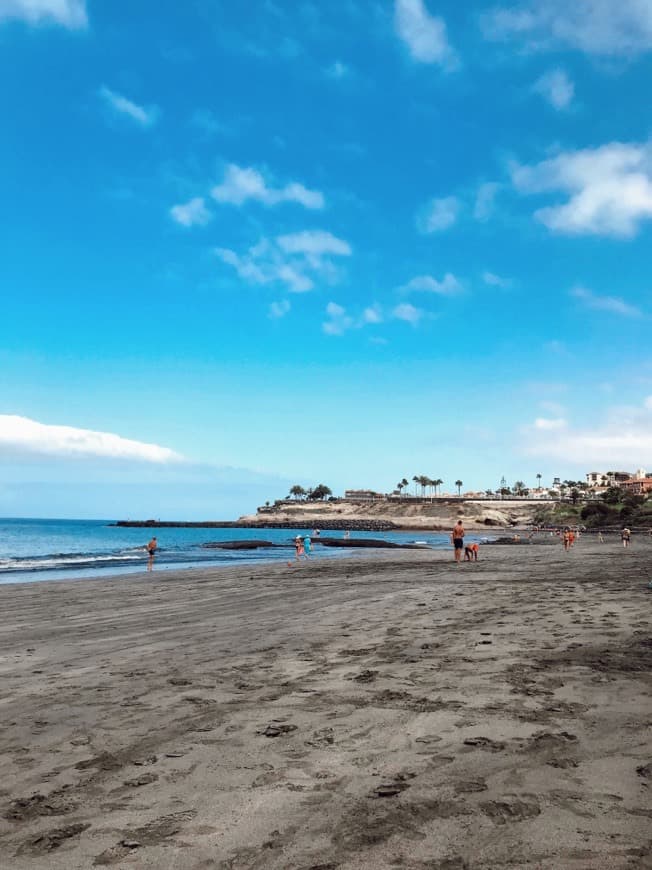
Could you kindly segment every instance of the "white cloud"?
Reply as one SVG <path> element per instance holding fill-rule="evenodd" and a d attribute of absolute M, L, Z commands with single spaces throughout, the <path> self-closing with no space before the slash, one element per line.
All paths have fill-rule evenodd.
<path fill-rule="evenodd" d="M 170 213 L 173 219 L 178 223 L 186 227 L 190 227 L 195 225 L 204 226 L 212 219 L 212 215 L 206 206 L 203 197 L 197 197 L 184 204 L 176 205 L 171 208 Z"/>
<path fill-rule="evenodd" d="M 345 332 L 352 329 L 361 329 L 367 326 L 374 326 L 383 323 L 384 319 L 381 308 L 376 304 L 366 307 L 359 316 L 354 316 L 348 313 L 347 309 L 334 302 L 329 302 L 326 308 L 327 320 L 322 324 L 322 328 L 325 333 L 331 335 L 341 335 Z"/>
<path fill-rule="evenodd" d="M 535 429 L 545 431 L 553 431 L 567 428 L 567 421 L 562 418 L 551 419 L 549 418 L 537 418 L 533 424 Z"/>
<path fill-rule="evenodd" d="M 641 310 L 618 297 L 606 296 L 601 296 L 597 295 L 583 287 L 578 287 L 571 290 L 571 295 L 576 298 L 581 300 L 586 307 L 593 309 L 629 317 L 638 317 L 642 316 Z"/>
<path fill-rule="evenodd" d="M 292 254 L 301 253 L 311 256 L 318 257 L 328 254 L 343 256 L 350 256 L 352 252 L 349 243 L 336 237 L 327 231 L 303 231 L 297 233 L 279 236 L 276 240 L 280 248 L 287 253 Z"/>
<path fill-rule="evenodd" d="M 482 278 L 486 285 L 503 289 L 507 288 L 511 286 L 511 281 L 496 274 L 490 271 L 484 271 Z"/>
<path fill-rule="evenodd" d="M 603 419 L 586 428 L 576 428 L 566 421 L 545 421 L 556 425 L 541 425 L 542 420 L 537 420 L 534 424 L 524 427 L 520 437 L 526 454 L 533 456 L 550 457 L 569 463 L 581 464 L 586 468 L 589 464 L 599 466 L 632 468 L 649 465 L 652 454 L 652 402 L 645 401 L 640 407 L 616 407 L 608 408 Z"/>
<path fill-rule="evenodd" d="M 421 233 L 427 234 L 444 231 L 454 225 L 458 218 L 460 211 L 460 202 L 456 197 L 450 196 L 445 198 L 433 199 L 425 206 L 417 217 L 417 227 Z"/>
<path fill-rule="evenodd" d="M 303 185 L 297 182 L 292 182 L 280 188 L 271 187 L 261 172 L 251 167 L 245 168 L 230 163 L 226 169 L 222 183 L 214 187 L 211 192 L 216 202 L 241 205 L 250 200 L 258 201 L 267 206 L 271 206 L 286 202 L 295 202 L 309 209 L 322 209 L 325 203 L 323 194 L 318 191 L 309 190 Z"/>
<path fill-rule="evenodd" d="M 383 322 L 383 317 L 381 309 L 376 305 L 370 306 L 364 309 L 362 316 L 362 323 L 374 325 L 379 324 Z"/>
<path fill-rule="evenodd" d="M 561 69 L 554 69 L 549 71 L 539 78 L 533 87 L 534 92 L 539 94 L 557 110 L 564 110 L 568 108 L 573 100 L 575 92 L 575 88 L 574 84 L 565 71 Z"/>
<path fill-rule="evenodd" d="M 401 289 L 407 292 L 423 292 L 434 293 L 440 295 L 456 295 L 462 292 L 463 288 L 459 280 L 452 273 L 446 273 L 441 281 L 429 275 L 419 276 L 412 279 Z"/>
<path fill-rule="evenodd" d="M 423 0 L 395 0 L 395 26 L 397 34 L 406 45 L 413 59 L 426 64 L 438 64 L 446 69 L 454 69 L 458 64 L 457 56 L 448 41 L 446 23 L 442 18 L 433 16 L 429 13 Z"/>
<path fill-rule="evenodd" d="M 589 234 L 628 237 L 635 235 L 641 222 L 652 217 L 652 149 L 650 145 L 611 143 L 597 148 L 563 153 L 533 166 L 515 166 L 512 170 L 512 179 L 517 190 L 524 194 L 542 194 L 560 192 L 568 196 L 566 203 L 540 208 L 534 216 L 552 231 L 567 234 Z"/>
<path fill-rule="evenodd" d="M 111 433 L 93 431 L 66 426 L 44 424 L 24 417 L 8 415 L 0 415 L 0 454 L 14 453 L 75 458 L 100 458 L 139 461 L 162 464 L 163 463 L 183 461 L 183 457 L 170 449 L 158 445 L 131 440 Z"/>
<path fill-rule="evenodd" d="M 333 302 L 329 302 L 326 308 L 326 312 L 328 319 L 322 324 L 322 328 L 325 333 L 331 335 L 341 335 L 354 326 L 354 319 L 348 315 L 345 308 Z"/>
<path fill-rule="evenodd" d="M 484 34 L 491 39 L 517 38 L 532 49 L 548 49 L 553 50 L 566 46 L 591 54 L 606 56 L 633 55 L 652 49 L 652 4 L 646 0 L 546 0 L 526 0 L 520 3 L 496 8 L 483 17 Z"/>
<path fill-rule="evenodd" d="M 84 29 L 88 23 L 86 4 L 86 0 L 0 0 L 0 19 L 21 19 L 33 25 L 50 22 L 61 25 L 70 29 Z"/>
<path fill-rule="evenodd" d="M 304 231 L 297 233 L 280 236 L 273 240 L 265 238 L 242 255 L 228 249 L 218 248 L 215 253 L 225 263 L 233 267 L 241 278 L 254 285 L 281 284 L 294 293 L 306 292 L 314 288 L 316 278 L 332 283 L 338 280 L 338 270 L 331 257 L 351 256 L 351 246 L 346 242 L 325 231 Z"/>
<path fill-rule="evenodd" d="M 392 316 L 397 319 L 407 322 L 414 326 L 418 324 L 424 315 L 424 311 L 408 303 L 402 303 L 395 307 L 392 312 Z"/>
<path fill-rule="evenodd" d="M 474 209 L 474 218 L 479 221 L 485 221 L 489 219 L 493 213 L 495 206 L 495 199 L 502 185 L 494 182 L 487 182 L 480 185 L 477 191 Z"/>
<path fill-rule="evenodd" d="M 291 309 L 291 303 L 287 300 L 283 300 L 279 301 L 271 302 L 269 309 L 269 317 L 272 319 L 280 319 L 287 315 Z"/>
<path fill-rule="evenodd" d="M 99 92 L 100 96 L 111 109 L 115 113 L 129 118 L 141 126 L 146 127 L 152 126 L 156 121 L 158 117 L 158 110 L 155 106 L 147 107 L 143 107 L 103 85 Z"/>

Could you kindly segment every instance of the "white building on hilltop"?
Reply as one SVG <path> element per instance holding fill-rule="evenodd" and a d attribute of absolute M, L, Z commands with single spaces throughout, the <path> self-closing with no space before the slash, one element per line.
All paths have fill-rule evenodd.
<path fill-rule="evenodd" d="M 633 476 L 630 472 L 620 471 L 615 471 L 597 472 L 593 471 L 586 474 L 587 484 L 591 487 L 602 487 L 617 486 L 622 483 L 631 479 Z M 646 476 L 644 471 L 639 470 L 643 477 Z"/>

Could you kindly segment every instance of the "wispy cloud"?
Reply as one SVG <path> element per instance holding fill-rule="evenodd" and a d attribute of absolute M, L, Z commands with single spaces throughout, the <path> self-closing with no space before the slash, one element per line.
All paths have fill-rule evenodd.
<path fill-rule="evenodd" d="M 191 227 L 196 225 L 203 226 L 207 224 L 212 218 L 212 214 L 206 206 L 204 198 L 200 197 L 196 197 L 186 203 L 173 206 L 170 210 L 171 217 L 178 223 L 186 227 Z"/>
<path fill-rule="evenodd" d="M 45 424 L 20 416 L 0 415 L 0 455 L 19 454 L 79 458 L 98 458 L 136 461 L 159 464 L 183 461 L 183 457 L 171 449 L 154 444 L 127 439 L 115 434 L 58 425 Z"/>
<path fill-rule="evenodd" d="M 446 273 L 441 281 L 429 275 L 418 276 L 412 279 L 405 285 L 401 289 L 406 292 L 423 292 L 432 293 L 445 296 L 457 295 L 463 291 L 463 286 L 457 277 L 451 273 Z"/>
<path fill-rule="evenodd" d="M 147 107 L 143 107 L 122 95 L 112 90 L 105 86 L 102 86 L 99 92 L 100 96 L 105 103 L 115 114 L 127 117 L 139 125 L 144 128 L 152 126 L 157 121 L 159 114 L 158 108 L 153 106 Z"/>
<path fill-rule="evenodd" d="M 526 455 L 555 458 L 567 463 L 578 463 L 586 468 L 588 463 L 606 467 L 619 466 L 629 468 L 647 465 L 652 451 L 652 409 L 647 400 L 638 407 L 607 407 L 602 418 L 583 428 L 574 426 L 571 421 L 561 418 L 540 418 L 522 429 L 519 440 Z"/>
<path fill-rule="evenodd" d="M 487 286 L 496 287 L 503 289 L 510 287 L 512 283 L 510 279 L 504 278 L 490 271 L 485 271 L 482 276 L 483 281 Z"/>
<path fill-rule="evenodd" d="M 429 201 L 418 214 L 416 220 L 417 228 L 421 233 L 428 234 L 445 231 L 456 223 L 461 209 L 461 204 L 457 197 L 451 196 L 444 198 L 436 198 Z"/>
<path fill-rule="evenodd" d="M 563 418 L 538 418 L 534 421 L 533 428 L 542 431 L 555 431 L 567 428 L 567 421 Z"/>
<path fill-rule="evenodd" d="M 416 326 L 421 320 L 424 317 L 425 313 L 422 309 L 416 307 L 409 303 L 401 303 L 392 309 L 392 316 L 396 319 L 410 323 L 412 326 Z"/>
<path fill-rule="evenodd" d="M 215 253 L 226 264 L 234 268 L 239 276 L 248 283 L 255 285 L 280 284 L 294 294 L 313 290 L 317 278 L 332 284 L 338 279 L 338 269 L 332 257 L 347 257 L 351 255 L 351 247 L 347 242 L 325 231 L 317 230 L 279 236 L 275 239 L 264 238 L 241 256 L 231 249 L 218 248 Z"/>
<path fill-rule="evenodd" d="M 322 328 L 325 333 L 331 335 L 341 335 L 352 329 L 361 329 L 368 326 L 375 326 L 383 323 L 385 319 L 381 307 L 376 304 L 366 307 L 359 316 L 350 314 L 346 308 L 334 302 L 329 302 L 326 308 L 327 319 L 322 323 Z"/>
<path fill-rule="evenodd" d="M 342 80 L 350 77 L 352 73 L 351 67 L 341 61 L 337 60 L 332 63 L 325 70 L 326 77 L 336 80 Z"/>
<path fill-rule="evenodd" d="M 251 167 L 245 168 L 231 163 L 226 169 L 222 183 L 214 187 L 211 192 L 213 197 L 217 202 L 225 204 L 241 205 L 250 200 L 257 201 L 267 206 L 272 206 L 287 202 L 295 202 L 309 209 L 322 209 L 325 203 L 323 193 L 308 189 L 303 184 L 296 182 L 289 183 L 282 187 L 275 187 L 271 185 L 261 172 Z"/>
<path fill-rule="evenodd" d="M 488 39 L 513 39 L 522 42 L 527 48 L 535 50 L 556 50 L 560 47 L 570 47 L 589 54 L 606 56 L 635 55 L 652 49 L 652 5 L 646 0 L 544 0 L 524 0 L 524 2 L 494 8 L 482 18 L 484 33 Z"/>
<path fill-rule="evenodd" d="M 273 301 L 269 307 L 269 317 L 272 319 L 280 319 L 286 316 L 291 309 L 291 303 L 287 300 Z"/>
<path fill-rule="evenodd" d="M 552 231 L 565 234 L 587 234 L 629 237 L 635 235 L 641 222 L 652 217 L 652 149 L 650 145 L 611 143 L 595 149 L 565 152 L 533 166 L 515 166 L 512 170 L 512 179 L 517 190 L 524 194 L 546 194 L 560 192 L 568 196 L 567 202 L 542 208 L 535 212 L 535 217 Z"/>
<path fill-rule="evenodd" d="M 54 23 L 70 29 L 82 29 L 87 27 L 88 23 L 86 0 L 0 0 L 0 19 L 16 19 L 23 20 L 33 25 L 48 23 Z"/>
<path fill-rule="evenodd" d="M 494 182 L 485 182 L 479 186 L 476 194 L 473 212 L 474 218 L 479 221 L 487 221 L 492 215 L 494 211 L 496 198 L 502 186 L 501 184 Z"/>
<path fill-rule="evenodd" d="M 626 302 L 622 299 L 618 297 L 608 296 L 600 296 L 583 287 L 576 287 L 571 291 L 571 295 L 580 300 L 588 308 L 628 317 L 642 317 L 642 312 L 638 308 Z"/>
<path fill-rule="evenodd" d="M 295 233 L 279 236 L 276 241 L 280 248 L 287 253 L 293 254 L 300 253 L 305 254 L 310 257 L 322 257 L 328 254 L 340 256 L 350 256 L 352 252 L 350 244 L 326 231 L 303 231 Z"/>
<path fill-rule="evenodd" d="M 575 88 L 574 84 L 566 72 L 562 69 L 557 68 L 549 71 L 539 78 L 535 83 L 532 90 L 542 96 L 552 107 L 559 111 L 564 110 L 569 108 L 573 100 L 575 92 Z"/>
<path fill-rule="evenodd" d="M 458 57 L 448 41 L 446 22 L 441 18 L 430 14 L 423 0 L 395 0 L 395 26 L 398 36 L 406 45 L 412 58 L 416 61 L 427 64 L 437 64 L 448 70 L 455 69 L 459 64 Z"/>
<path fill-rule="evenodd" d="M 346 313 L 346 309 L 338 304 L 333 302 L 329 302 L 326 308 L 327 320 L 322 324 L 322 328 L 325 333 L 331 335 L 341 335 L 353 326 L 354 321 L 352 317 Z"/>

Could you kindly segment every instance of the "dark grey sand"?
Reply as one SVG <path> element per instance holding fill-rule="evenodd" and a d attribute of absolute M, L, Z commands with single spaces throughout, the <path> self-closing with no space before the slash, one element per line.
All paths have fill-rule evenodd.
<path fill-rule="evenodd" d="M 569 554 L 558 545 L 482 547 L 480 563 L 454 566 L 449 552 L 403 552 L 308 564 L 146 574 L 110 580 L 3 586 L 0 637 L 0 867 L 21 870 L 93 868 L 302 868 L 420 868 L 652 868 L 652 593 L 645 589 L 652 571 L 652 542 L 637 537 L 625 553 L 614 536 L 601 544 L 585 535 Z"/>

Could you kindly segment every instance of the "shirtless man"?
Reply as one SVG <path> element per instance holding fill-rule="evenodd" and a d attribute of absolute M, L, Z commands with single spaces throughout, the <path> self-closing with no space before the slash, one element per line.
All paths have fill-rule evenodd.
<path fill-rule="evenodd" d="M 462 521 L 458 520 L 451 533 L 451 542 L 454 547 L 454 551 L 455 561 L 459 564 L 461 560 L 462 552 L 464 545 L 464 529 Z"/>
<path fill-rule="evenodd" d="M 149 571 L 153 570 L 153 566 L 155 554 L 158 547 L 157 539 L 154 535 L 147 545 L 148 557 L 149 555 L 147 570 Z"/>

